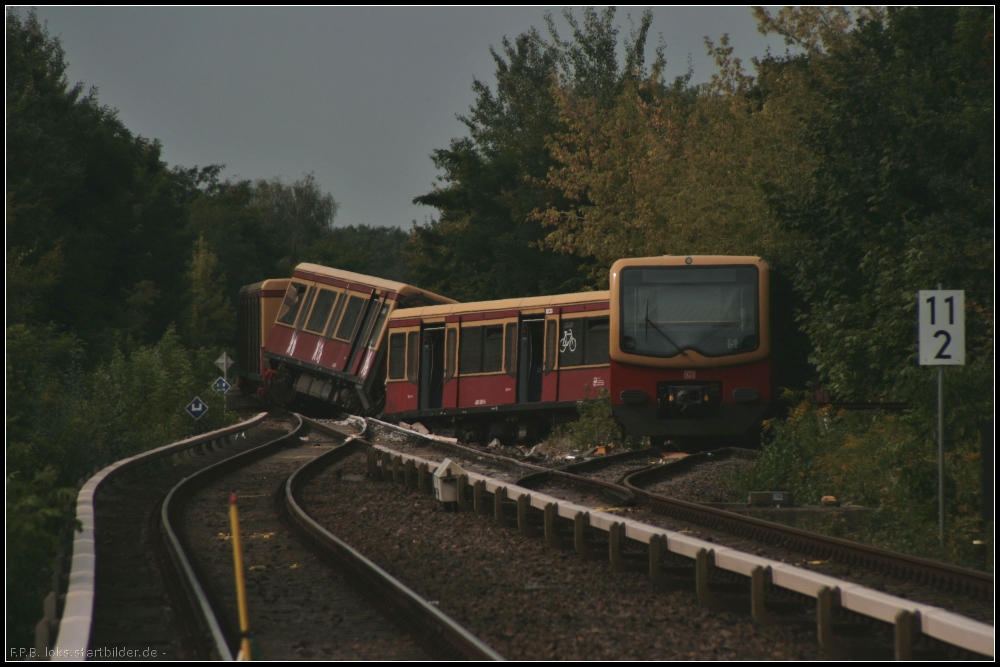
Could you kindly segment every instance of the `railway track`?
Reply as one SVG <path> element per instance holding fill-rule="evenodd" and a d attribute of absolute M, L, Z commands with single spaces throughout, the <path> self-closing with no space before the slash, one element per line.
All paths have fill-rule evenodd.
<path fill-rule="evenodd" d="M 905 655 L 910 649 L 902 647 L 914 633 L 913 626 L 921 629 L 914 635 L 924 641 L 931 637 L 942 641 L 935 650 L 947 652 L 944 644 L 955 643 L 980 653 L 992 655 L 992 627 L 987 642 L 983 624 L 927 605 L 953 607 L 948 603 L 949 595 L 972 597 L 972 607 L 992 586 L 992 577 L 975 577 L 983 581 L 982 588 L 975 590 L 962 578 L 957 585 L 949 576 L 950 566 L 938 567 L 921 588 L 906 580 L 914 577 L 907 570 L 907 563 L 917 560 L 904 557 L 901 564 L 890 569 L 888 578 L 885 565 L 880 564 L 874 578 L 869 566 L 861 580 L 885 579 L 889 588 L 899 590 L 900 576 L 905 582 L 906 600 L 852 583 L 799 567 L 786 573 L 784 563 L 772 561 L 761 574 L 771 573 L 770 583 L 764 576 L 759 585 L 767 583 L 768 591 L 783 587 L 782 597 L 795 592 L 811 608 L 820 632 L 820 640 L 831 654 L 840 651 L 838 640 L 833 631 L 833 619 L 843 617 L 873 617 L 895 629 L 896 654 Z M 500 508 L 507 507 L 506 511 L 497 511 L 496 494 L 504 494 L 510 500 L 512 491 L 504 478 L 491 482 L 480 473 L 473 472 L 458 480 L 460 503 L 482 514 L 494 514 L 501 522 L 510 523 L 510 514 L 516 511 L 523 533 L 539 532 L 532 527 L 532 514 L 536 515 L 534 523 L 543 525 L 546 541 L 554 545 L 575 544 L 582 553 L 593 552 L 594 532 L 594 516 L 589 516 L 581 529 L 581 516 L 599 506 L 608 504 L 608 484 L 585 478 L 576 478 L 565 471 L 534 471 L 518 481 L 519 491 L 515 491 L 521 501 L 533 491 L 543 489 L 550 500 L 537 502 L 535 498 L 529 498 L 533 511 L 516 510 L 501 497 Z M 651 559 L 653 536 L 657 527 L 678 530 L 669 523 L 674 519 L 661 509 L 664 503 L 691 511 L 704 509 L 694 503 L 670 502 L 646 491 L 632 483 L 626 488 L 620 488 L 622 505 L 627 505 L 632 494 L 641 514 L 629 513 L 628 518 L 616 521 L 614 515 L 604 519 L 605 525 L 595 527 L 609 537 L 614 531 L 608 527 L 617 522 L 625 530 L 617 536 L 597 540 L 598 544 L 608 545 L 621 552 L 616 567 L 627 567 L 630 559 Z M 729 573 L 722 573 L 715 560 L 730 558 L 731 549 L 720 547 L 719 530 L 692 530 L 690 525 L 699 526 L 688 519 L 689 526 L 681 529 L 681 534 L 666 538 L 678 545 L 677 552 L 688 558 L 687 570 L 692 570 L 690 561 L 696 561 L 704 573 L 725 574 L 720 579 L 732 578 L 734 572 L 742 575 L 745 582 L 753 572 L 753 557 L 731 565 Z M 382 453 L 377 458 L 375 474 L 397 479 L 410 478 L 402 472 L 410 458 L 418 466 L 420 457 L 390 453 L 387 448 L 379 446 Z M 748 541 L 741 533 L 748 530 L 746 526 L 766 523 L 733 513 L 723 513 L 731 523 L 726 526 L 739 540 Z M 790 556 L 780 559 L 810 566 L 825 564 L 816 560 L 815 552 L 795 552 L 786 545 L 781 550 Z M 633 472 L 625 476 L 630 479 L 643 475 L 658 475 L 663 466 L 655 466 L 644 472 Z M 484 460 L 473 453 L 467 461 L 470 467 L 489 468 Z M 706 577 L 702 577 L 700 595 L 707 600 L 713 599 Z M 631 520 L 649 520 L 649 527 L 632 526 Z M 684 536 L 711 531 L 706 540 Z M 855 571 L 872 561 L 852 560 Z M 673 566 L 664 560 L 660 570 L 671 573 Z M 660 545 L 657 550 L 665 557 L 670 549 Z M 758 537 L 753 552 L 762 553 Z M 920 565 L 925 568 L 940 565 L 929 561 Z M 719 516 L 719 509 L 706 513 L 713 518 Z M 809 534 L 811 538 L 824 543 L 823 538 Z M 764 568 L 764 559 L 757 558 L 758 565 Z M 570 502 L 580 509 L 566 509 Z M 900 619 L 895 618 L 896 612 L 904 612 Z M 827 558 L 829 563 L 829 546 L 825 546 Z M 762 606 L 757 616 L 764 618 Z M 776 525 L 776 529 L 784 530 L 788 527 Z M 437 447 L 424 442 L 423 447 Z M 612 462 L 619 466 L 627 461 Z"/>
<path fill-rule="evenodd" d="M 233 430 L 180 443 L 111 466 L 85 485 L 77 515 L 95 517 L 75 548 L 75 567 L 58 640 L 62 659 L 129 657 L 179 659 L 232 659 L 240 640 L 236 619 L 225 500 L 235 485 L 243 498 L 251 609 L 257 624 L 255 639 L 264 656 L 274 659 L 330 658 L 371 659 L 498 658 L 473 637 L 462 637 L 462 646 L 425 640 L 427 629 L 450 621 L 432 608 L 429 621 L 412 610 L 415 597 L 397 582 L 382 583 L 400 590 L 395 599 L 375 602 L 355 589 L 353 579 L 363 568 L 356 565 L 346 574 L 336 574 L 340 556 L 314 539 L 307 548 L 294 535 L 300 522 L 287 518 L 296 511 L 285 498 L 286 478 L 305 461 L 344 439 L 325 437 L 323 444 L 302 444 L 300 423 L 287 431 L 259 430 L 236 440 L 237 445 L 218 450 L 219 439 L 237 433 Z M 84 549 L 96 545 L 94 556 L 85 558 Z M 136 567 L 150 561 L 150 552 L 157 567 Z M 81 582 L 94 584 L 89 591 Z"/>

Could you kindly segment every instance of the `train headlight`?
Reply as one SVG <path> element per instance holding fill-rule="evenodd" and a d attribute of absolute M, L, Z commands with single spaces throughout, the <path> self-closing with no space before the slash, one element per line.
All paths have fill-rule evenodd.
<path fill-rule="evenodd" d="M 733 390 L 732 394 L 734 401 L 744 403 L 755 402 L 760 399 L 760 393 L 757 389 L 751 388 L 738 388 Z"/>
<path fill-rule="evenodd" d="M 647 403 L 649 399 L 649 396 L 646 391 L 639 389 L 628 389 L 620 391 L 620 397 L 623 402 L 630 405 L 641 405 Z"/>

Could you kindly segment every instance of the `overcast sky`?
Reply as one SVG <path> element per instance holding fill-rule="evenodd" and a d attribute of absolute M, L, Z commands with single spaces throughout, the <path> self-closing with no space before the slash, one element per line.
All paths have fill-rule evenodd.
<path fill-rule="evenodd" d="M 165 162 L 186 167 L 225 164 L 224 177 L 297 179 L 308 173 L 341 204 L 336 224 L 394 225 L 409 228 L 411 221 L 426 222 L 436 211 L 411 204 L 413 198 L 431 190 L 437 174 L 429 155 L 466 131 L 455 115 L 466 113 L 474 100 L 471 87 L 474 78 L 494 84 L 490 45 L 499 48 L 504 35 L 513 38 L 534 26 L 543 31 L 546 10 L 554 14 L 565 38 L 570 35 L 559 8 L 111 8 L 41 7 L 37 13 L 66 50 L 69 80 L 98 88 L 98 101 L 118 110 L 119 117 L 132 133 L 161 140 Z M 655 8 L 649 45 L 665 40 L 669 80 L 693 67 L 695 83 L 709 80 L 713 69 L 702 39 L 729 33 L 736 54 L 749 66 L 752 57 L 785 52 L 780 40 L 759 35 L 748 7 L 722 8 Z M 621 8 L 616 15 L 620 40 L 632 30 L 629 15 L 637 21 L 643 8 Z"/>

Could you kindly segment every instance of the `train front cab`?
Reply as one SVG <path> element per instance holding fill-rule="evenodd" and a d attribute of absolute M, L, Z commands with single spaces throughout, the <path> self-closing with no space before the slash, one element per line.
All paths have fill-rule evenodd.
<path fill-rule="evenodd" d="M 262 383 L 262 370 L 264 366 L 264 351 L 287 289 L 289 279 L 271 279 L 242 287 L 237 297 L 237 371 L 240 387 L 244 394 L 255 393 Z"/>
<path fill-rule="evenodd" d="M 385 371 L 384 328 L 389 316 L 401 304 L 455 303 L 450 299 L 401 283 L 312 264 L 299 264 L 289 283 L 265 352 L 269 390 L 277 403 L 289 402 L 298 394 L 330 403 L 347 410 L 366 413 L 378 412 L 384 395 L 383 380 Z"/>
<path fill-rule="evenodd" d="M 758 257 L 697 256 L 668 256 L 620 260 L 612 266 L 610 281 L 610 317 L 611 399 L 614 412 L 632 434 L 650 436 L 654 442 L 669 438 L 754 436 L 772 401 L 769 272 L 767 265 Z"/>
<path fill-rule="evenodd" d="M 608 382 L 608 292 L 587 293 L 397 310 L 390 318 L 388 369 L 386 391 L 386 414 L 397 419 L 428 421 L 442 428 L 458 427 L 478 437 L 511 436 L 526 437 L 557 422 L 575 418 L 577 400 L 596 397 Z"/>

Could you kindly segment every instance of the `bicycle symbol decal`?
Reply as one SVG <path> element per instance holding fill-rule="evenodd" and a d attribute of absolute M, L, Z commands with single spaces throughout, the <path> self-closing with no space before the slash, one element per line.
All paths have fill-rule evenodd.
<path fill-rule="evenodd" d="M 563 337 L 560 342 L 560 352 L 565 352 L 568 350 L 571 352 L 575 351 L 577 346 L 577 342 L 573 335 L 572 329 L 568 329 L 563 331 Z"/>

